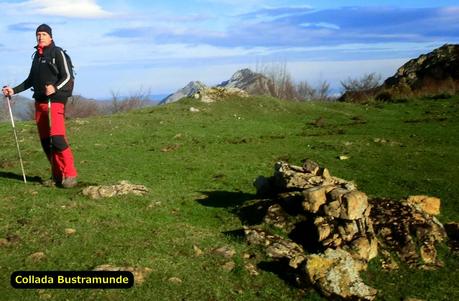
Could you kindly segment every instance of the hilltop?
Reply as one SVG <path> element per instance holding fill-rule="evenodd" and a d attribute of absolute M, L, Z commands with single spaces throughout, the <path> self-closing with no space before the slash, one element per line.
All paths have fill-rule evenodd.
<path fill-rule="evenodd" d="M 0 292 L 4 300 L 74 300 L 103 299 L 130 300 L 323 300 L 312 287 L 302 287 L 257 247 L 248 245 L 241 234 L 242 226 L 258 224 L 264 213 L 260 211 L 253 182 L 260 175 L 271 176 L 275 162 L 284 161 L 299 165 L 307 157 L 329 168 L 335 176 L 354 181 L 360 190 L 372 197 L 388 197 L 396 199 L 415 194 L 432 195 L 441 198 L 441 214 L 437 217 L 442 223 L 459 220 L 459 213 L 456 201 L 459 189 L 453 180 L 459 177 L 459 154 L 459 97 L 448 100 L 426 101 L 414 100 L 405 104 L 385 103 L 362 106 L 348 103 L 290 102 L 267 97 L 246 97 L 211 103 L 205 103 L 187 99 L 161 106 L 140 109 L 127 113 L 68 120 L 68 132 L 81 182 L 81 187 L 67 190 L 49 188 L 38 184 L 38 177 L 47 179 L 49 172 L 33 122 L 19 122 L 17 126 L 29 185 L 22 184 L 14 142 L 9 124 L 0 124 L 0 194 Z M 363 277 L 368 284 L 381 291 L 381 300 L 397 300 L 409 298 L 458 299 L 457 283 L 459 258 L 442 244 L 438 255 L 445 266 L 433 272 L 409 268 L 401 263 L 399 270 L 383 273 L 379 256 L 373 259 Z M 149 271 L 141 283 L 128 290 L 15 290 L 10 287 L 10 273 L 20 270 L 91 270 L 102 265 L 117 267 L 133 267 L 138 271 Z M 128 195 L 96 200 L 89 199 L 81 193 L 83 188 L 92 185 L 113 185 L 122 180 L 145 186 L 150 191 L 144 196 Z"/>

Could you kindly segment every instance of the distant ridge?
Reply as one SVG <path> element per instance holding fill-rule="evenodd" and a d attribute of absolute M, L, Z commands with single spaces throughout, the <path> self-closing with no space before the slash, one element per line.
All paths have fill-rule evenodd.
<path fill-rule="evenodd" d="M 270 79 L 262 74 L 254 72 L 247 68 L 236 71 L 229 80 L 223 82 L 216 86 L 218 88 L 234 89 L 235 88 L 240 89 L 251 95 L 263 95 L 274 96 L 273 82 Z M 163 99 L 159 104 L 164 104 L 174 102 L 186 97 L 192 97 L 199 92 L 208 88 L 210 88 L 200 81 L 192 81 L 184 87 Z"/>

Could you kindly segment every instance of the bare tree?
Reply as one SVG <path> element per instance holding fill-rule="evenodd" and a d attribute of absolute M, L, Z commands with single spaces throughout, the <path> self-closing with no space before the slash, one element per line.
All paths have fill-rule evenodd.
<path fill-rule="evenodd" d="M 120 97 L 119 92 L 111 92 L 112 96 L 112 100 L 111 105 L 108 110 L 111 113 L 116 113 L 129 111 L 135 109 L 141 108 L 149 104 L 149 100 L 150 90 L 143 90 L 142 88 L 137 91 L 124 98 Z"/>
<path fill-rule="evenodd" d="M 273 63 L 269 65 L 262 65 L 257 63 L 256 72 L 260 73 L 264 75 L 271 80 L 273 87 L 270 89 L 273 93 L 275 97 L 282 99 L 297 100 L 301 97 L 297 94 L 297 90 L 290 74 L 287 68 L 286 62 L 282 62 L 280 63 Z"/>
<path fill-rule="evenodd" d="M 300 100 L 330 100 L 330 85 L 327 81 L 323 80 L 325 81 L 320 81 L 317 86 L 315 88 L 310 85 L 307 81 L 303 81 L 299 82 L 296 86 L 297 95 L 298 95 Z"/>
<path fill-rule="evenodd" d="M 106 113 L 110 113 L 112 114 L 120 112 L 121 111 L 120 107 L 121 107 L 120 101 L 121 103 L 121 98 L 118 92 L 111 91 L 111 96 L 112 98 L 111 105 L 108 109 L 108 112 Z"/>
<path fill-rule="evenodd" d="M 370 74 L 365 74 L 360 78 L 349 78 L 341 82 L 344 92 L 356 92 L 367 91 L 375 88 L 379 86 L 381 81 L 381 75 L 374 73 L 368 73 Z"/>
<path fill-rule="evenodd" d="M 297 85 L 297 92 L 301 100 L 312 100 L 316 98 L 317 92 L 307 81 L 300 81 Z"/>
<path fill-rule="evenodd" d="M 84 99 L 81 95 L 75 95 L 68 99 L 66 106 L 66 118 L 82 118 L 92 116 L 101 115 L 101 108 L 97 101 L 93 100 Z"/>
<path fill-rule="evenodd" d="M 326 81 L 324 80 L 319 83 L 317 90 L 317 100 L 329 100 L 330 98 L 329 93 L 330 95 L 330 84 Z"/>

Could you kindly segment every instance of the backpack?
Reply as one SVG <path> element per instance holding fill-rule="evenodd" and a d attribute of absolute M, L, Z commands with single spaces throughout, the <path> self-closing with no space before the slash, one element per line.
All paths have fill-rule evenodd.
<path fill-rule="evenodd" d="M 73 65 L 70 57 L 66 51 L 58 47 L 55 47 L 49 62 L 48 63 L 49 66 L 51 70 L 56 76 L 59 75 L 59 70 L 56 65 L 55 60 L 56 62 L 56 56 L 60 50 L 61 51 L 63 52 L 65 57 L 65 61 L 67 62 L 67 67 L 71 78 L 70 79 L 60 90 L 64 92 L 72 94 L 73 90 L 75 77 L 76 73 L 74 71 L 74 67 Z"/>

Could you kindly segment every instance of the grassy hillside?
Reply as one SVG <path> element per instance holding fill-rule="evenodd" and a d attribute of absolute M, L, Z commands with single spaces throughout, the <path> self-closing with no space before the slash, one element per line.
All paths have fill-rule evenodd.
<path fill-rule="evenodd" d="M 310 158 L 329 168 L 333 175 L 356 182 L 360 189 L 370 196 L 397 198 L 417 194 L 426 194 L 441 197 L 442 212 L 439 218 L 442 222 L 459 221 L 457 200 L 459 193 L 459 98 L 444 100 L 416 101 L 404 104 L 385 104 L 362 106 L 344 103 L 293 103 L 263 98 L 250 98 L 207 104 L 189 100 L 121 115 L 68 121 L 69 134 L 82 184 L 77 188 L 65 190 L 40 186 L 36 177 L 47 178 L 49 173 L 33 122 L 25 122 L 17 124 L 29 184 L 23 185 L 11 128 L 6 124 L 0 124 L 0 238 L 9 238 L 10 244 L 0 247 L 0 293 L 2 300 L 303 300 L 321 300 L 315 290 L 299 290 L 279 277 L 258 248 L 247 245 L 242 237 L 235 234 L 243 225 L 237 213 L 238 206 L 256 197 L 252 182 L 258 175 L 271 176 L 275 161 L 284 160 L 298 165 L 303 158 Z M 124 266 L 148 267 L 153 270 L 144 284 L 128 290 L 15 290 L 10 287 L 10 274 L 18 270 L 89 270 L 100 264 Z M 445 263 L 445 268 L 432 272 L 410 270 L 404 266 L 399 272 L 380 272 L 376 258 L 364 276 L 370 285 L 382 290 L 380 299 L 387 300 L 415 297 L 431 300 L 459 300 L 459 289 L 456 281 L 459 277 L 458 257 L 442 247 L 441 257 Z M 151 191 L 146 197 L 127 196 L 91 201 L 81 194 L 82 187 L 91 184 L 116 184 L 120 179 L 147 186 Z M 234 246 L 236 268 L 229 272 L 221 267 L 229 260 L 211 251 L 225 245 Z M 250 276 L 243 266 L 248 263 L 266 262 L 259 267 L 260 276 Z M 47 258 L 36 263 L 27 256 L 38 251 L 44 252 Z M 74 228 L 77 232 L 72 236 L 65 235 L 64 228 Z M 180 284 L 169 281 L 172 276 L 183 280 Z M 338 155 L 348 155 L 350 160 L 337 160 Z M 255 259 L 244 259 L 245 253 L 256 255 Z M 193 246 L 197 246 L 204 254 L 197 256 Z M 200 112 L 190 112 L 190 106 L 198 108 Z"/>

